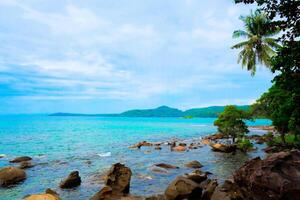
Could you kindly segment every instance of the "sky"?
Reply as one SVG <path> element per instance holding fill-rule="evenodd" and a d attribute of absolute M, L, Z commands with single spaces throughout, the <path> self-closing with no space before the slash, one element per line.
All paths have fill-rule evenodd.
<path fill-rule="evenodd" d="M 237 63 L 237 51 L 229 48 L 240 40 L 232 39 L 232 31 L 244 28 L 238 16 L 249 14 L 251 6 L 237 5 L 230 0 L 98 0 L 0 0 L 0 114 L 17 113 L 41 113 L 64 112 L 89 113 L 114 113 L 136 108 L 150 108 L 166 105 L 182 109 L 229 104 L 243 105 L 252 103 L 271 86 L 272 73 L 264 67 L 259 67 L 254 77 Z"/>

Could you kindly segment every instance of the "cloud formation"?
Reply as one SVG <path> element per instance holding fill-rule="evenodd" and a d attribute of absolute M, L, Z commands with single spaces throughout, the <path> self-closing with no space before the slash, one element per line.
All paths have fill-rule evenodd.
<path fill-rule="evenodd" d="M 3 44 L 0 50 L 0 88 L 3 108 L 0 108 L 0 112 L 17 112 L 13 110 L 6 110 L 4 105 L 16 104 L 16 109 L 19 105 L 16 101 L 24 101 L 28 107 L 40 101 L 45 101 L 50 107 L 49 112 L 56 110 L 64 110 L 64 106 L 56 106 L 53 102 L 60 101 L 61 105 L 70 104 L 70 100 L 96 100 L 109 106 L 103 112 L 116 111 L 135 106 L 148 107 L 163 104 L 173 105 L 178 107 L 217 104 L 221 102 L 235 102 L 245 103 L 250 102 L 269 86 L 272 75 L 263 68 L 254 79 L 236 64 L 236 52 L 232 52 L 229 48 L 235 41 L 231 38 L 232 30 L 242 27 L 237 17 L 248 12 L 249 8 L 238 6 L 225 0 L 215 0 L 205 3 L 193 0 L 141 1 L 92 1 L 88 4 L 84 1 L 68 1 L 34 2 L 14 0 L 0 0 L 0 40 Z M 37 106 L 36 110 L 25 109 L 20 112 L 39 112 L 41 108 Z M 79 107 L 75 103 L 68 111 L 75 111 Z M 92 106 L 86 106 L 86 112 L 92 111 Z M 257 84 L 259 88 L 251 88 L 251 84 Z M 101 112 L 101 108 L 93 112 Z"/>

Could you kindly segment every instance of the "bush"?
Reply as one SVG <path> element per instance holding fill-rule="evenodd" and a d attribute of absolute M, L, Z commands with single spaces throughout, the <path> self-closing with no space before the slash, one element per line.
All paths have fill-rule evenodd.
<path fill-rule="evenodd" d="M 244 139 L 239 139 L 237 142 L 237 148 L 245 152 L 246 152 L 253 149 L 253 144 L 249 141 L 251 140 L 247 139 L 243 138 Z"/>
<path fill-rule="evenodd" d="M 300 140 L 299 136 L 292 134 L 286 134 L 285 137 L 285 145 L 283 142 L 281 136 L 278 135 L 273 137 L 268 143 L 267 141 L 267 145 L 270 146 L 286 146 L 288 148 L 300 148 Z"/>

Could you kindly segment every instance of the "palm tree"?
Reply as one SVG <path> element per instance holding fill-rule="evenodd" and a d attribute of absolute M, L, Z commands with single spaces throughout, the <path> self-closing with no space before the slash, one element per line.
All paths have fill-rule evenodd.
<path fill-rule="evenodd" d="M 233 38 L 238 38 L 243 37 L 248 39 L 239 43 L 231 47 L 233 49 L 242 49 L 239 54 L 238 59 L 238 63 L 242 63 L 242 67 L 246 67 L 248 71 L 251 71 L 251 75 L 254 75 L 256 71 L 256 67 L 257 63 L 262 64 L 269 68 L 271 67 L 270 60 L 272 56 L 276 55 L 274 49 L 280 46 L 272 36 L 273 36 L 279 32 L 279 29 L 271 29 L 270 26 L 271 21 L 264 12 L 257 10 L 255 12 L 251 12 L 249 16 L 241 16 L 240 18 L 243 22 L 246 30 L 236 30 L 233 34 Z"/>

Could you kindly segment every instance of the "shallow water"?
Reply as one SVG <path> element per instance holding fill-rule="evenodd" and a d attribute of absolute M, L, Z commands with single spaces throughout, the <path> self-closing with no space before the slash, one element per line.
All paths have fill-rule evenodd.
<path fill-rule="evenodd" d="M 0 167 L 9 165 L 8 161 L 17 156 L 27 155 L 33 157 L 33 161 L 37 164 L 34 168 L 26 170 L 28 178 L 22 183 L 14 187 L 4 189 L 0 189 L 0 200 L 9 200 L 22 199 L 25 195 L 42 192 L 47 188 L 55 189 L 64 200 L 88 199 L 103 186 L 99 176 L 117 162 L 122 162 L 131 168 L 133 172 L 131 184 L 131 193 L 135 195 L 148 195 L 162 193 L 167 186 L 177 175 L 192 171 L 183 167 L 187 161 L 198 160 L 204 165 L 203 170 L 213 172 L 212 178 L 217 178 L 221 181 L 229 177 L 232 172 L 243 164 L 247 159 L 257 156 L 265 156 L 260 150 L 249 153 L 225 154 L 214 152 L 207 146 L 184 153 L 171 152 L 166 145 L 160 152 L 149 147 L 139 150 L 129 149 L 128 146 L 143 140 L 154 142 L 166 141 L 173 138 L 186 139 L 193 138 L 196 142 L 203 136 L 217 132 L 213 124 L 214 118 L 197 118 L 193 119 L 171 118 L 115 118 L 93 117 L 62 117 L 31 115 L 15 115 L 13 116 L 0 116 L 0 154 L 6 154 L 5 158 L 0 158 Z M 59 182 L 73 170 L 79 170 L 82 181 L 81 186 L 73 190 L 62 190 L 58 188 Z M 169 174 L 155 174 L 150 169 L 153 164 L 162 162 L 172 164 L 180 167 L 179 169 L 169 170 Z M 250 125 L 270 125 L 270 120 L 258 120 L 254 122 L 249 122 Z M 250 134 L 263 132 L 256 130 L 251 130 Z M 265 145 L 255 145 L 260 149 Z"/>

